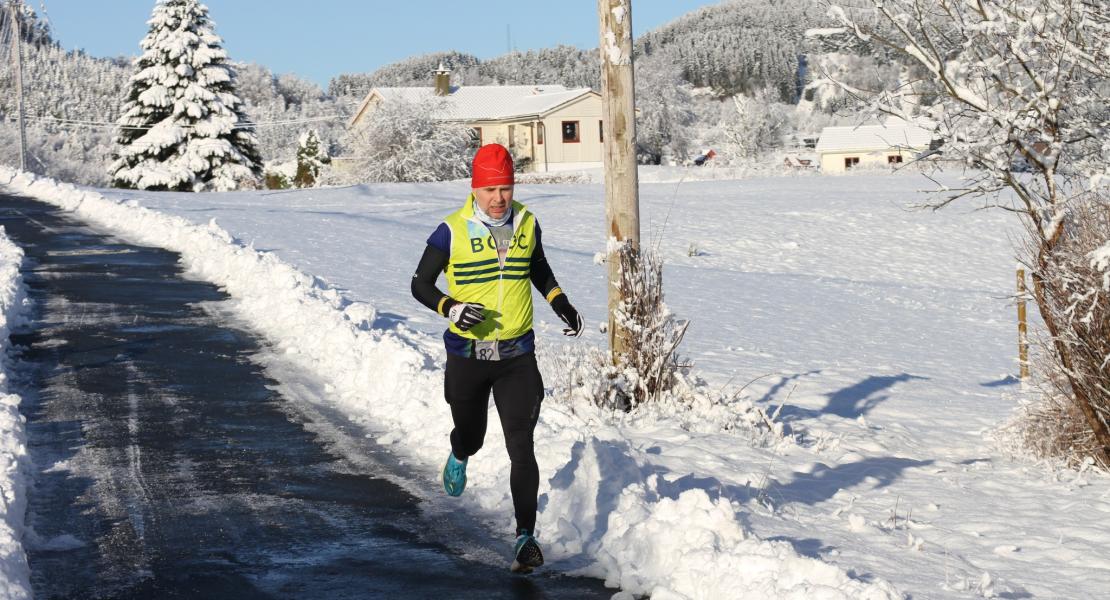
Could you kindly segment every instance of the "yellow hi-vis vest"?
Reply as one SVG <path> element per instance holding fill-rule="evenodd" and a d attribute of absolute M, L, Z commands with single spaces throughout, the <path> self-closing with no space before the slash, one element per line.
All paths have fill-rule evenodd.
<path fill-rule="evenodd" d="M 529 332 L 533 325 L 533 312 L 530 275 L 530 266 L 535 237 L 535 218 L 521 203 L 513 202 L 513 230 L 511 242 L 503 264 L 499 260 L 495 242 L 489 228 L 474 215 L 474 196 L 472 192 L 462 208 L 448 216 L 445 221 L 451 232 L 450 256 L 446 272 L 449 296 L 461 302 L 480 303 L 485 306 L 486 320 L 466 331 L 460 330 L 452 323 L 449 330 L 459 336 L 480 341 L 513 339 Z"/>

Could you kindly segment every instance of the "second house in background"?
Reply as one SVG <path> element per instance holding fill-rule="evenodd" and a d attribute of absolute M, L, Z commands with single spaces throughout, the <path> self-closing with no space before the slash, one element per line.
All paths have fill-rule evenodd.
<path fill-rule="evenodd" d="M 936 146 L 933 140 L 935 126 L 929 122 L 912 123 L 891 117 L 881 124 L 833 127 L 824 127 L 816 147 L 822 173 L 842 173 L 854 168 L 867 167 L 873 168 L 882 166 L 896 168 L 915 159 Z"/>
<path fill-rule="evenodd" d="M 601 167 L 603 138 L 601 95 L 588 88 L 567 90 L 563 85 L 471 86 L 451 85 L 450 72 L 442 67 L 435 74 L 437 84 L 433 87 L 374 87 L 359 106 L 348 127 L 355 128 L 380 104 L 393 101 L 420 102 L 437 96 L 443 99 L 442 112 L 438 117 L 444 121 L 461 123 L 473 129 L 476 145 L 499 143 L 508 148 L 525 171 L 544 172 Z"/>

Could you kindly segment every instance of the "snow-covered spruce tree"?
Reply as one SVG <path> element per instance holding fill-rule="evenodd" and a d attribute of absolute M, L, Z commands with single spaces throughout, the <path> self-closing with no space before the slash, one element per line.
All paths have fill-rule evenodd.
<path fill-rule="evenodd" d="M 300 188 L 314 187 L 324 166 L 331 163 L 327 150 L 323 148 L 319 135 L 315 129 L 310 129 L 301 135 L 298 141 L 297 162 L 296 173 L 293 180 L 294 185 Z"/>
<path fill-rule="evenodd" d="M 350 133 L 345 149 L 354 163 L 346 175 L 339 175 L 337 183 L 396 182 L 416 182 L 439 181 L 463 178 L 469 176 L 469 161 L 473 137 L 470 129 L 458 123 L 445 122 L 435 117 L 442 109 L 442 100 L 430 96 L 427 101 L 411 102 L 396 100 L 381 104 L 369 117 L 365 124 Z"/>
<path fill-rule="evenodd" d="M 109 172 L 115 186 L 135 189 L 189 191 L 224 191 L 256 185 L 261 175 L 261 162 L 253 132 L 248 126 L 241 99 L 235 93 L 235 74 L 208 17 L 208 8 L 196 0 L 159 0 L 148 23 L 149 31 L 141 43 L 143 54 L 135 61 L 136 73 L 131 79 L 131 88 L 119 121 L 118 150 Z"/>
<path fill-rule="evenodd" d="M 1110 7 L 1105 1 L 1073 0 L 868 0 L 866 9 L 830 6 L 830 13 L 843 27 L 811 32 L 839 44 L 880 46 L 926 74 L 927 88 L 907 84 L 874 97 L 874 107 L 881 112 L 909 118 L 920 112 L 936 121 L 946 157 L 962 161 L 973 173 L 958 189 L 944 189 L 938 207 L 963 197 L 978 197 L 998 206 L 1001 191 L 1010 190 L 1013 199 L 1000 206 L 1020 214 L 1028 228 L 1033 295 L 1047 331 L 1052 369 L 1037 369 L 1055 373 L 1073 410 L 1089 431 L 1091 457 L 1110 469 L 1110 353 L 1085 343 L 1092 321 L 1103 336 L 1110 313 L 1105 301 L 1088 303 L 1088 299 L 1103 299 L 1110 285 L 1109 230 L 1083 234 L 1104 240 L 1093 253 L 1089 248 L 1099 243 L 1072 244 L 1081 237 L 1076 227 L 1091 224 L 1075 215 L 1098 214 L 1110 201 Z M 1081 247 L 1087 247 L 1085 261 L 1068 257 Z M 926 107 L 920 101 L 931 96 L 937 99 Z M 1081 263 L 1093 274 L 1074 270 Z"/>

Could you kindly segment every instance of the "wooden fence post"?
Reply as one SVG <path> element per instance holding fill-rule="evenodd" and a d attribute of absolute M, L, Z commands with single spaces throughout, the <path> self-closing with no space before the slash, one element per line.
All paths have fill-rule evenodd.
<path fill-rule="evenodd" d="M 1020 378 L 1023 383 L 1029 378 L 1029 364 L 1028 349 L 1027 326 L 1027 314 L 1026 305 L 1027 291 L 1025 279 L 1025 269 L 1019 265 L 1017 272 L 1017 300 L 1018 322 L 1018 342 L 1020 373 Z"/>

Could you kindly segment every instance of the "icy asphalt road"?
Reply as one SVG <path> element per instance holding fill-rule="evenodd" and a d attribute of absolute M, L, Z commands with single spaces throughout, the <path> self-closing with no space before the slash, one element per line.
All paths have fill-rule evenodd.
<path fill-rule="evenodd" d="M 428 521 L 417 498 L 395 484 L 366 471 L 363 463 L 338 454 L 315 433 L 323 426 L 295 413 L 254 359 L 262 349 L 258 339 L 226 322 L 216 305 L 227 297 L 214 286 L 182 278 L 176 253 L 129 245 L 91 230 L 46 204 L 0 195 L 0 224 L 25 252 L 24 277 L 35 306 L 32 325 L 13 338 L 34 470 L 27 522 L 32 531 L 27 541 L 35 598 L 608 598 L 612 593 L 595 580 L 545 575 L 528 578 L 510 576 L 505 565 L 466 558 L 430 536 L 450 535 L 450 527 Z"/>

